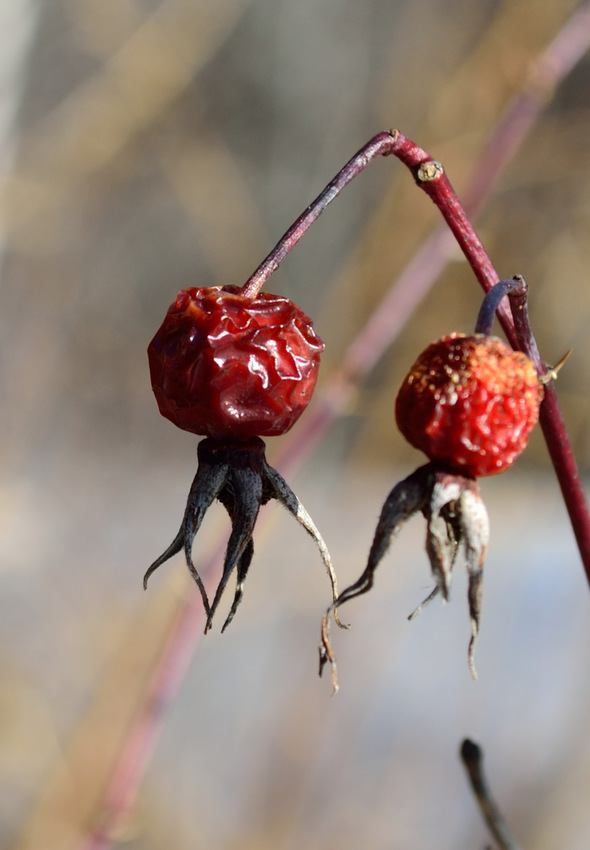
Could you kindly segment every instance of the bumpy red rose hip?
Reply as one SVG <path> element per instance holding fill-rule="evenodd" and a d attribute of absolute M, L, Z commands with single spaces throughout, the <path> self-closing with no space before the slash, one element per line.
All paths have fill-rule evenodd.
<path fill-rule="evenodd" d="M 336 580 L 327 546 L 306 511 L 280 474 L 266 462 L 264 443 L 260 437 L 284 434 L 292 427 L 310 401 L 316 383 L 323 344 L 315 332 L 311 320 L 287 298 L 262 292 L 247 297 L 237 286 L 183 289 L 174 301 L 148 349 L 152 386 L 161 414 L 181 428 L 206 437 L 198 446 L 198 468 L 190 491 L 181 527 L 170 547 L 148 568 L 143 583 L 166 560 L 184 549 L 187 565 L 201 593 L 207 614 L 207 631 L 232 571 L 236 570 L 237 578 L 234 599 L 223 628 L 231 622 L 243 593 L 243 586 L 253 555 L 252 535 L 260 507 L 271 499 L 278 499 L 315 540 L 331 580 L 333 597 L 337 596 Z M 221 576 L 212 604 L 192 557 L 192 545 L 207 510 L 216 498 L 227 509 L 232 525 Z"/>
<path fill-rule="evenodd" d="M 479 477 L 500 473 L 509 467 L 526 446 L 528 437 L 538 418 L 543 390 L 531 360 L 521 352 L 515 352 L 499 339 L 482 335 L 468 336 L 454 333 L 430 345 L 418 358 L 403 382 L 398 394 L 395 408 L 396 422 L 403 436 L 415 447 L 423 451 L 429 459 L 465 475 Z"/>
<path fill-rule="evenodd" d="M 461 554 L 468 571 L 468 601 L 472 633 L 468 649 L 469 670 L 475 679 L 474 649 L 480 626 L 483 570 L 489 537 L 489 523 L 486 508 L 480 496 L 476 477 L 498 474 L 507 469 L 526 446 L 529 434 L 537 421 L 543 394 L 543 386 L 530 359 L 489 334 L 495 311 L 505 295 L 527 285 L 519 278 L 498 283 L 489 291 L 482 305 L 473 336 L 453 333 L 428 346 L 415 362 L 403 382 L 396 399 L 395 414 L 397 425 L 408 442 L 425 453 L 429 461 L 393 488 L 383 506 L 365 569 L 357 581 L 343 591 L 327 612 L 322 622 L 322 639 L 320 649 L 320 670 L 328 660 L 331 664 L 334 689 L 338 687 L 335 658 L 329 638 L 329 614 L 345 602 L 368 591 L 372 587 L 376 570 L 392 539 L 411 516 L 420 511 L 427 520 L 426 549 L 436 587 L 410 617 L 414 616 L 439 593 L 448 600 L 453 567 Z"/>
<path fill-rule="evenodd" d="M 273 436 L 282 434 L 289 430 L 307 406 L 315 387 L 323 344 L 315 332 L 311 320 L 287 298 L 263 292 L 255 298 L 245 298 L 236 286 L 220 288 L 191 288 L 180 292 L 148 349 L 152 386 L 161 413 L 179 427 L 197 434 L 216 438 L 241 440 L 256 436 Z"/>

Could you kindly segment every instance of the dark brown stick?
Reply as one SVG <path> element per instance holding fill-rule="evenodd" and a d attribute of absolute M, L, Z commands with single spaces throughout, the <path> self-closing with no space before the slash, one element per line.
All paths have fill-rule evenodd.
<path fill-rule="evenodd" d="M 501 850 L 523 850 L 511 834 L 490 792 L 483 770 L 483 754 L 481 748 L 469 739 L 465 739 L 461 745 L 460 754 L 478 805 L 490 832 L 499 845 Z"/>

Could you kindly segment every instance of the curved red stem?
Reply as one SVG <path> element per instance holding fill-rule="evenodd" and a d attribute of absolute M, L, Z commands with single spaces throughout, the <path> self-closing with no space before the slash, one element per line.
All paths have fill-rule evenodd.
<path fill-rule="evenodd" d="M 572 525 L 588 582 L 590 583 L 590 516 L 586 497 L 553 383 L 547 383 L 541 408 L 539 420 Z M 437 165 L 437 169 L 430 169 L 419 184 L 428 194 L 441 212 L 473 270 L 483 289 L 487 292 L 499 281 L 499 276 L 492 264 L 469 219 L 462 208 L 441 166 Z M 533 361 L 540 375 L 546 374 L 547 368 L 540 355 L 528 318 L 525 293 L 511 295 L 512 317 L 502 303 L 496 311 L 501 325 L 513 348 L 524 351 Z M 414 169 L 413 158 L 409 156 L 405 164 Z"/>
<path fill-rule="evenodd" d="M 396 130 L 379 132 L 357 152 L 287 231 L 242 288 L 244 296 L 254 298 L 267 280 L 308 229 L 338 194 L 378 156 L 395 156 L 408 167 L 417 183 L 434 202 L 459 245 L 484 291 L 488 292 L 500 279 L 467 214 L 460 203 L 445 173 L 443 166 L 412 141 Z M 571 521 L 589 583 L 590 579 L 590 516 L 585 495 L 563 418 L 553 386 L 548 383 L 540 414 L 540 423 Z M 524 314 L 521 307 L 516 307 L 515 320 L 503 302 L 497 309 L 498 319 L 512 347 L 535 354 L 531 357 L 541 375 L 548 371 L 540 356 L 528 322 L 521 322 L 519 317 Z"/>
<path fill-rule="evenodd" d="M 389 155 L 396 141 L 396 131 L 390 132 L 384 131 L 371 138 L 346 164 L 320 194 L 297 219 L 242 287 L 242 293 L 249 298 L 255 298 L 271 274 L 276 271 L 280 263 L 294 247 L 308 229 L 342 190 L 370 164 L 376 157 Z"/>

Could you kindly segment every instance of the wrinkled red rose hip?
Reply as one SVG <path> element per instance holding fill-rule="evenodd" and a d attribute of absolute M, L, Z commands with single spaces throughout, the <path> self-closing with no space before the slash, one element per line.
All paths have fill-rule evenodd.
<path fill-rule="evenodd" d="M 538 418 L 543 389 L 532 362 L 525 354 L 512 350 L 498 338 L 480 335 L 469 336 L 453 333 L 432 344 L 420 355 L 402 384 L 396 402 L 396 420 L 401 433 L 415 447 L 423 451 L 430 460 L 441 463 L 461 474 L 476 477 L 498 474 L 509 467 L 526 446 L 528 437 Z"/>
<path fill-rule="evenodd" d="M 152 386 L 161 414 L 184 430 L 219 439 L 247 440 L 255 436 L 271 436 L 283 434 L 290 429 L 310 401 L 317 379 L 320 356 L 325 346 L 313 329 L 312 321 L 288 298 L 263 292 L 253 299 L 244 298 L 237 286 L 183 289 L 169 309 L 162 325 L 149 345 L 148 354 Z"/>

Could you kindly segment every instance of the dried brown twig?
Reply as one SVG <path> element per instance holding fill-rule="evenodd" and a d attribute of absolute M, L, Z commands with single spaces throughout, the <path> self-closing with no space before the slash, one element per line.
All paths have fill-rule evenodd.
<path fill-rule="evenodd" d="M 522 850 L 521 846 L 513 838 L 491 794 L 483 769 L 483 753 L 480 747 L 470 739 L 465 739 L 461 746 L 460 753 L 462 761 L 466 769 L 469 780 L 477 802 L 484 819 L 493 837 L 498 843 L 501 850 Z"/>

